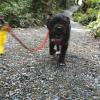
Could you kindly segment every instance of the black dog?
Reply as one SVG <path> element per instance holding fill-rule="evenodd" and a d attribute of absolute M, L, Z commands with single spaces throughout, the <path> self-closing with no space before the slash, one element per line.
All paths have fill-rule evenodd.
<path fill-rule="evenodd" d="M 70 36 L 70 28 L 71 30 L 70 22 L 70 18 L 65 16 L 64 14 L 60 13 L 61 14 L 51 15 L 50 16 L 47 21 L 47 27 L 49 31 L 49 49 L 50 55 L 54 55 L 56 52 L 57 51 L 61 50 L 60 51 L 60 55 L 59 56 L 58 63 L 61 67 L 61 65 L 65 65 L 65 61 L 64 61 L 66 53 L 68 47 L 68 43 Z M 56 45 L 57 49 L 55 51 L 55 47 Z"/>

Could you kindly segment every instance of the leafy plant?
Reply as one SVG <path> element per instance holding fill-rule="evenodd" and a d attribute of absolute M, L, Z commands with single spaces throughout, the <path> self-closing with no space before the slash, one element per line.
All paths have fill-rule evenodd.
<path fill-rule="evenodd" d="M 100 0 L 84 0 L 82 5 L 78 10 L 78 11 L 73 14 L 73 18 L 75 22 L 76 21 L 82 24 L 83 25 L 88 25 L 89 28 L 91 28 L 91 32 L 95 35 L 94 36 L 100 37 L 100 19 L 99 21 L 100 18 L 97 16 L 100 15 Z"/>
<path fill-rule="evenodd" d="M 88 26 L 91 30 L 91 32 L 95 37 L 96 39 L 96 37 L 100 37 L 100 13 L 99 13 L 96 21 L 91 22 Z"/>
<path fill-rule="evenodd" d="M 55 13 L 59 11 L 63 11 L 62 10 L 67 8 L 69 6 L 73 4 L 74 0 L 0 0 L 0 11 L 1 15 L 4 15 L 6 20 L 7 21 L 14 27 L 27 27 L 31 26 L 42 25 L 44 24 L 46 20 L 46 16 L 50 13 Z M 63 3 L 61 6 L 61 2 Z"/>

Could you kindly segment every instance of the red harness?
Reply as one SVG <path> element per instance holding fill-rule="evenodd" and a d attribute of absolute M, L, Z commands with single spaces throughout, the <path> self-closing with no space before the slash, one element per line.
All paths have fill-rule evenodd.
<path fill-rule="evenodd" d="M 51 42 L 53 42 L 55 44 L 61 45 L 62 43 L 61 39 L 53 38 L 52 37 Z M 61 34 L 63 34 L 62 32 Z"/>
<path fill-rule="evenodd" d="M 51 43 L 52 42 L 56 44 L 61 45 L 61 39 L 59 39 L 53 38 L 55 39 L 51 39 Z"/>

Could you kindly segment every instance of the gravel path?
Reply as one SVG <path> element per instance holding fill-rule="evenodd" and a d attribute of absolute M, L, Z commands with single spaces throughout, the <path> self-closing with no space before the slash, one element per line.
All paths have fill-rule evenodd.
<path fill-rule="evenodd" d="M 5 56 L 1 57 L 0 60 L 1 61 L 0 66 L 0 100 L 100 100 L 100 40 L 96 40 L 92 37 L 90 36 L 89 31 L 89 30 L 79 24 L 75 22 L 71 21 L 71 27 L 72 25 L 71 33 L 71 37 L 68 51 L 66 55 L 66 59 L 65 60 L 67 65 L 64 67 L 57 67 L 56 64 L 57 57 L 54 58 L 56 59 L 51 59 L 48 50 L 48 41 L 42 51 L 34 52 L 33 54 L 26 50 L 14 39 L 9 35 L 8 36 L 8 41 L 6 47 L 6 52 Z M 38 47 L 38 46 L 42 41 L 46 34 L 47 30 L 44 26 L 42 28 L 14 29 L 14 31 L 19 38 L 26 44 L 30 47 Z M 76 5 L 69 10 L 65 11 L 66 16 L 67 14 L 71 15 L 72 13 L 76 8 Z M 35 38 L 34 36 L 35 33 Z"/>

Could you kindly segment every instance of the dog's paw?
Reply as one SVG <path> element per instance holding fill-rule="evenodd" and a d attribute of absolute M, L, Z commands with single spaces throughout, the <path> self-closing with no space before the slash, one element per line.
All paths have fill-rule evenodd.
<path fill-rule="evenodd" d="M 65 66 L 67 64 L 64 62 L 58 62 L 58 64 L 56 65 L 61 66 Z"/>
<path fill-rule="evenodd" d="M 55 55 L 50 55 L 50 59 L 54 59 L 55 57 Z"/>
<path fill-rule="evenodd" d="M 56 51 L 56 55 L 60 55 L 60 51 Z"/>

